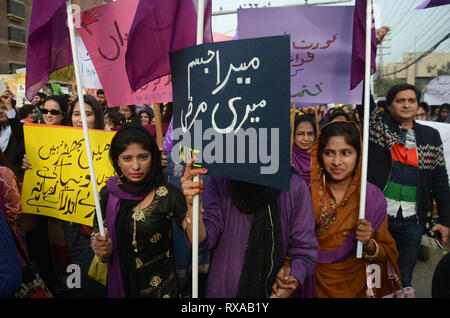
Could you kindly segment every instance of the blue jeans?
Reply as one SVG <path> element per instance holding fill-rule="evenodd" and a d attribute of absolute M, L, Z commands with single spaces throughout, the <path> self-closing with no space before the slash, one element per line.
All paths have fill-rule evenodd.
<path fill-rule="evenodd" d="M 399 254 L 399 257 L 397 262 L 402 278 L 403 287 L 412 286 L 411 283 L 413 272 L 419 256 L 422 236 L 425 228 L 424 224 L 420 224 L 416 215 L 404 218 L 389 216 L 388 225 L 389 232 L 395 240 Z"/>

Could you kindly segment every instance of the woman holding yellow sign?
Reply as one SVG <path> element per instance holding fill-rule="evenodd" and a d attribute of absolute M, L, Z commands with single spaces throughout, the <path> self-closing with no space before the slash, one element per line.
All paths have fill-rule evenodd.
<path fill-rule="evenodd" d="M 28 235 L 33 238 L 28 240 L 37 256 L 37 260 L 49 285 L 54 291 L 55 296 L 74 297 L 106 297 L 105 288 L 87 276 L 91 260 L 94 256 L 90 244 L 91 227 L 84 225 L 41 216 L 32 216 L 39 219 L 36 219 L 38 230 Z M 45 99 L 42 111 L 45 124 L 50 125 L 63 125 L 67 124 L 74 127 L 81 127 L 81 117 L 78 96 L 74 101 L 73 106 L 68 112 L 68 104 L 61 96 L 51 95 Z M 102 130 L 104 126 L 103 115 L 99 104 L 92 96 L 84 95 L 88 128 Z M 54 276 L 59 271 L 66 272 L 67 264 L 77 264 L 81 270 L 80 287 L 70 289 L 64 288 L 64 282 Z M 22 167 L 26 169 L 31 169 L 31 164 L 25 154 Z M 46 243 L 48 237 L 51 246 Z"/>

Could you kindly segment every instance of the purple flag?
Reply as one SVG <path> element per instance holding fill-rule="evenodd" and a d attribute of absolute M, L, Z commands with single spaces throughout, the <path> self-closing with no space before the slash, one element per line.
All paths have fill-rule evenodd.
<path fill-rule="evenodd" d="M 49 80 L 49 74 L 56 70 L 70 65 L 73 61 L 71 50 L 70 37 L 69 31 L 67 23 L 66 0 L 56 0 L 52 1 L 44 0 L 34 0 L 33 3 L 29 31 L 26 64 L 26 98 L 31 101 L 38 92 Z"/>
<path fill-rule="evenodd" d="M 427 0 L 425 1 L 417 7 L 415 8 L 416 10 L 429 8 L 443 5 L 450 4 L 450 0 Z"/>
<path fill-rule="evenodd" d="M 137 9 L 130 31 L 127 44 L 126 61 L 126 68 L 131 88 L 135 91 L 147 83 L 170 73 L 169 52 L 196 45 L 197 17 L 196 6 L 192 0 L 140 0 Z M 211 14 L 212 14 L 211 0 L 207 0 L 205 5 L 204 30 L 204 43 L 212 42 Z"/>
<path fill-rule="evenodd" d="M 364 79 L 365 73 L 365 49 L 366 27 L 366 0 L 356 0 L 354 12 L 353 39 L 351 74 L 350 90 L 354 88 Z M 372 34 L 371 57 L 371 74 L 375 73 L 376 69 L 376 49 L 377 47 L 375 29 L 373 21 L 373 14 L 372 17 Z"/>
<path fill-rule="evenodd" d="M 173 147 L 173 117 L 171 120 L 165 136 L 164 135 L 163 144 L 163 149 L 165 153 L 165 154 L 169 154 L 171 151 Z"/>

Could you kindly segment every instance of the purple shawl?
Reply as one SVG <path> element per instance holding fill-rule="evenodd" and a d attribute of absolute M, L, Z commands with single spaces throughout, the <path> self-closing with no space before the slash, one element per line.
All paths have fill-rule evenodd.
<path fill-rule="evenodd" d="M 365 219 L 372 223 L 373 233 L 377 231 L 383 222 L 386 216 L 386 201 L 382 192 L 374 185 L 368 182 L 367 181 L 366 198 L 366 208 Z M 339 248 L 329 251 L 318 249 L 318 263 L 325 264 L 337 263 L 343 261 L 348 258 L 356 256 L 356 250 L 357 242 L 355 238 L 356 234 L 356 230 L 353 230 Z M 313 274 L 306 279 L 302 289 L 302 298 L 316 298 L 315 285 L 315 275 Z"/>
<path fill-rule="evenodd" d="M 292 150 L 292 163 L 296 172 L 299 176 L 303 178 L 308 186 L 310 185 L 311 159 L 311 153 L 300 149 L 294 144 L 293 143 Z"/>
<path fill-rule="evenodd" d="M 111 239 L 113 248 L 111 260 L 108 265 L 108 274 L 107 278 L 108 298 L 125 298 L 126 296 L 123 286 L 120 263 L 117 245 L 115 227 L 116 218 L 120 209 L 120 199 L 131 200 L 143 200 L 148 193 L 139 196 L 126 192 L 119 188 L 117 177 L 112 177 L 106 182 L 106 186 L 109 191 L 109 195 L 106 212 L 106 227 L 108 228 L 108 232 Z"/>
<path fill-rule="evenodd" d="M 210 176 L 204 192 L 203 203 L 204 210 L 203 219 L 206 231 L 206 238 L 199 245 L 199 254 L 212 249 L 214 255 L 210 263 L 210 269 L 207 287 L 207 298 L 232 298 L 237 296 L 238 285 L 244 261 L 246 246 L 251 228 L 252 216 L 239 211 L 232 203 L 227 179 Z M 307 277 L 313 273 L 317 258 L 317 240 L 314 229 L 315 224 L 314 213 L 308 188 L 302 179 L 297 174 L 291 174 L 291 192 L 280 192 L 277 201 L 279 209 L 283 241 L 282 253 L 291 257 L 291 274 L 303 283 Z"/>

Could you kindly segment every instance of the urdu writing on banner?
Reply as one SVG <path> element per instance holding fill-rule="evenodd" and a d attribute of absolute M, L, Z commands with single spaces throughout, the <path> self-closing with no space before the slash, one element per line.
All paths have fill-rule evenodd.
<path fill-rule="evenodd" d="M 87 158 L 83 130 L 71 127 L 53 126 L 30 124 L 24 124 L 25 147 L 28 158 L 33 168 L 26 170 L 21 194 L 23 210 L 24 213 L 43 215 L 71 222 L 92 226 L 95 213 L 95 204 L 92 190 L 90 173 Z M 110 144 L 115 132 L 98 130 L 89 130 L 92 153 L 97 185 L 100 190 L 109 178 L 115 174 L 109 159 L 109 152 Z"/>
<path fill-rule="evenodd" d="M 207 168 L 210 175 L 274 187 L 286 191 L 290 189 L 289 139 L 290 133 L 289 120 L 290 116 L 289 77 L 289 36 L 272 37 L 203 44 L 170 53 L 174 92 L 173 143 L 171 158 L 176 162 L 188 162 L 192 156 L 196 158 L 193 166 Z"/>
<path fill-rule="evenodd" d="M 335 6 L 333 7 L 296 7 L 274 8 L 238 9 L 238 26 L 240 39 L 279 35 L 290 35 L 290 69 L 291 91 L 291 102 L 300 103 L 313 103 L 317 104 L 332 103 L 361 104 L 362 98 L 362 86 L 361 82 L 355 89 L 350 90 L 353 21 L 354 6 Z"/>
<path fill-rule="evenodd" d="M 170 75 L 164 76 L 146 84 L 135 92 L 131 88 L 126 71 L 125 64 L 125 57 L 127 46 L 128 35 L 136 10 L 138 4 L 138 0 L 130 0 L 112 2 L 81 12 L 80 21 L 82 21 L 81 25 L 77 29 L 88 52 L 100 80 L 109 107 L 124 105 L 159 103 L 172 101 L 172 88 Z"/>

